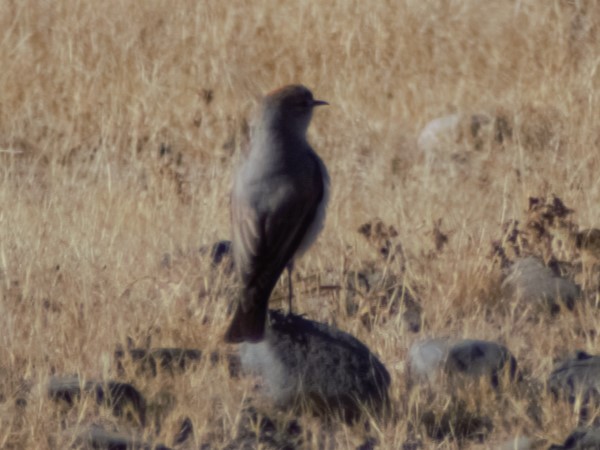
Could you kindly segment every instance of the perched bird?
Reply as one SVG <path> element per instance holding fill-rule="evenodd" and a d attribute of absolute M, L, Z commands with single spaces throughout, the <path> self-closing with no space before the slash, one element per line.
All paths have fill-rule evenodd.
<path fill-rule="evenodd" d="M 314 99 L 312 92 L 302 85 L 289 85 L 266 95 L 262 101 L 258 115 L 251 129 L 250 141 L 244 160 L 235 175 L 231 200 L 232 240 L 234 264 L 241 282 L 241 290 L 236 311 L 225 336 L 225 341 L 232 343 L 247 341 L 258 342 L 264 337 L 269 297 L 286 265 L 290 271 L 294 259 L 304 253 L 314 241 L 323 227 L 328 196 L 329 178 L 326 167 L 307 141 L 306 134 L 315 107 L 329 103 Z"/>

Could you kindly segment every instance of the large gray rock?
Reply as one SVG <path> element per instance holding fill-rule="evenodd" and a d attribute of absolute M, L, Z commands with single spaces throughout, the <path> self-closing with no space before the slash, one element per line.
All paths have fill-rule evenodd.
<path fill-rule="evenodd" d="M 514 379 L 516 372 L 516 360 L 507 348 L 497 343 L 488 341 L 476 340 L 464 340 L 456 343 L 450 349 L 446 363 L 445 370 L 451 374 L 464 374 L 473 377 L 490 377 L 493 386 L 497 386 L 502 371 L 507 367 L 511 379 Z"/>
<path fill-rule="evenodd" d="M 435 382 L 440 374 L 444 373 L 449 377 L 456 379 L 464 378 L 468 379 L 488 377 L 494 387 L 498 386 L 499 378 L 503 371 L 507 370 L 512 380 L 516 374 L 516 360 L 507 348 L 497 343 L 488 341 L 467 339 L 456 341 L 440 338 L 414 343 L 409 352 L 409 363 L 411 375 L 417 379 Z"/>
<path fill-rule="evenodd" d="M 391 378 L 385 367 L 367 347 L 351 335 L 324 324 L 308 320 L 296 315 L 285 315 L 272 309 L 269 313 L 269 324 L 263 341 L 259 343 L 243 343 L 240 347 L 241 362 L 245 372 L 258 375 L 262 378 L 264 393 L 272 399 L 277 406 L 285 408 L 303 406 L 320 415 L 339 417 L 347 422 L 352 422 L 359 418 L 365 410 L 378 415 L 386 413 L 389 405 L 388 390 Z"/>
<path fill-rule="evenodd" d="M 520 302 L 528 302 L 535 306 L 544 306 L 554 313 L 560 311 L 560 305 L 564 304 L 568 309 L 572 309 L 576 301 L 581 295 L 580 288 L 573 282 L 565 278 L 558 276 L 539 259 L 532 256 L 516 260 L 509 268 L 502 284 L 502 289 L 506 297 L 511 297 Z"/>

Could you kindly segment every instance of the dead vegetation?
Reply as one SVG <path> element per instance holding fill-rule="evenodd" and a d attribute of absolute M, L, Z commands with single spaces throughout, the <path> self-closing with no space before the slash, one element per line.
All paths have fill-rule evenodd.
<path fill-rule="evenodd" d="M 596 423 L 597 410 L 555 399 L 543 386 L 556 363 L 579 350 L 597 356 L 599 319 L 600 137 L 600 74 L 597 56 L 599 1 L 503 2 L 380 1 L 349 6 L 347 2 L 163 2 L 6 1 L 1 3 L 0 80 L 0 448 L 86 448 L 89 436 L 162 444 L 171 448 L 472 448 L 493 448 L 526 435 L 541 448 L 564 441 L 575 427 Z M 234 348 L 221 343 L 235 291 L 225 250 L 212 245 L 229 237 L 229 197 L 231 170 L 248 137 L 248 119 L 256 96 L 289 82 L 302 82 L 332 105 L 315 116 L 308 137 L 329 168 L 333 187 L 325 230 L 314 247 L 297 265 L 295 285 L 298 311 L 312 320 L 333 324 L 364 342 L 389 370 L 393 420 L 367 427 L 338 425 L 324 429 L 315 418 L 272 411 L 255 390 L 255 379 L 240 376 Z M 442 337 L 500 342 L 515 356 L 524 385 L 498 391 L 480 380 L 461 391 L 415 387 L 408 382 L 408 350 L 417 340 Z M 99 397 L 93 387 L 132 385 L 145 401 L 145 426 Z M 65 403 L 48 396 L 48 385 L 55 377 L 76 380 L 82 394 Z M 546 299 L 566 282 L 580 290 L 571 301 L 559 295 L 555 307 L 535 309 L 524 286 Z M 432 152 L 418 143 L 422 130 L 438 117 L 451 127 L 434 128 Z M 163 359 L 184 350 L 202 353 L 191 364 Z M 286 295 L 283 284 L 274 291 L 271 306 L 279 307 Z"/>

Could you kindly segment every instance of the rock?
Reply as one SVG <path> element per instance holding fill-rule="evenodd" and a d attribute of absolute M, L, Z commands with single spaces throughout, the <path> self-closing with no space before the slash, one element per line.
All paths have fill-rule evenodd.
<path fill-rule="evenodd" d="M 490 377 L 492 386 L 497 387 L 499 383 L 499 378 L 503 370 L 508 366 L 509 377 L 512 381 L 515 378 L 517 365 L 516 360 L 507 348 L 497 343 L 493 342 L 478 340 L 463 340 L 455 344 L 450 348 L 445 367 L 446 372 L 451 375 L 458 374 L 463 374 L 472 377 Z"/>
<path fill-rule="evenodd" d="M 113 412 L 116 416 L 122 416 L 127 409 L 127 405 L 130 405 L 136 413 L 141 426 L 145 424 L 146 408 L 146 403 L 144 398 L 137 389 L 130 384 L 113 381 L 98 381 L 88 380 L 84 383 L 76 376 L 70 376 L 66 377 L 51 377 L 48 386 L 48 393 L 50 397 L 56 400 L 62 400 L 71 405 L 84 393 L 94 395 L 97 403 L 107 405 Z"/>
<path fill-rule="evenodd" d="M 420 151 L 424 152 L 428 156 L 433 153 L 436 153 L 444 150 L 444 148 L 455 143 L 458 137 L 458 130 L 461 119 L 461 114 L 451 114 L 439 117 L 428 121 L 419 134 L 417 141 L 418 146 Z"/>
<path fill-rule="evenodd" d="M 462 378 L 472 379 L 474 378 L 489 377 L 492 386 L 498 387 L 501 374 L 504 370 L 508 370 L 510 379 L 514 379 L 516 375 L 516 368 L 517 364 L 515 359 L 507 348 L 497 343 L 488 341 L 466 339 L 453 342 L 449 339 L 442 338 L 423 341 L 413 344 L 409 351 L 409 364 L 411 376 L 421 380 L 426 380 L 433 383 L 442 372 L 454 380 Z"/>
<path fill-rule="evenodd" d="M 337 416 L 350 424 L 363 415 L 365 408 L 371 413 L 381 416 L 388 412 L 389 405 L 388 390 L 390 383 L 390 375 L 384 366 L 367 347 L 351 335 L 324 324 L 308 320 L 296 315 L 285 315 L 278 311 L 271 310 L 265 339 L 259 343 L 243 343 L 240 347 L 241 362 L 245 372 L 259 375 L 263 381 L 265 394 L 271 398 L 277 406 L 284 408 L 296 408 L 302 405 L 321 416 Z"/>
<path fill-rule="evenodd" d="M 168 450 L 170 449 L 162 444 L 152 444 L 145 442 L 140 438 L 135 436 L 122 433 L 108 431 L 98 426 L 92 426 L 78 434 L 76 445 L 86 445 L 96 449 L 121 450 Z"/>
<path fill-rule="evenodd" d="M 420 380 L 426 380 L 432 383 L 436 381 L 443 368 L 448 356 L 450 345 L 450 339 L 440 338 L 438 339 L 430 339 L 414 343 L 409 350 L 408 361 L 411 379 Z"/>
<path fill-rule="evenodd" d="M 595 450 L 600 449 L 600 428 L 577 428 L 570 434 L 562 445 L 554 445 L 549 448 L 549 450 Z"/>
<path fill-rule="evenodd" d="M 159 348 L 151 349 L 131 348 L 126 351 L 119 349 L 115 351 L 115 359 L 120 370 L 122 370 L 122 364 L 125 357 L 128 354 L 132 361 L 139 367 L 139 371 L 151 374 L 156 377 L 159 366 L 162 371 L 167 371 L 172 374 L 176 371 L 182 372 L 190 368 L 192 364 L 201 360 L 202 352 L 196 349 L 174 348 Z"/>
<path fill-rule="evenodd" d="M 596 356 L 590 355 L 584 352 L 578 352 L 575 357 L 564 361 L 555 367 L 548 379 L 548 389 L 552 392 L 555 397 L 565 399 L 573 404 L 579 396 L 584 406 L 591 400 L 600 401 L 600 356 Z"/>
<path fill-rule="evenodd" d="M 419 151 L 424 154 L 427 170 L 452 170 L 452 165 L 468 163 L 470 158 L 474 152 L 482 152 L 487 149 L 491 149 L 493 145 L 501 146 L 506 139 L 511 137 L 511 130 L 507 119 L 502 114 L 495 117 L 486 113 L 466 114 L 455 113 L 436 118 L 428 122 L 419 133 L 417 144 Z"/>
<path fill-rule="evenodd" d="M 546 307 L 553 313 L 559 312 L 561 303 L 569 309 L 573 308 L 576 300 L 580 297 L 581 292 L 578 286 L 569 280 L 556 275 L 551 269 L 545 266 L 541 260 L 533 256 L 517 259 L 509 268 L 502 284 L 502 289 L 506 297 L 511 297 L 520 302 L 537 305 L 542 305 Z"/>

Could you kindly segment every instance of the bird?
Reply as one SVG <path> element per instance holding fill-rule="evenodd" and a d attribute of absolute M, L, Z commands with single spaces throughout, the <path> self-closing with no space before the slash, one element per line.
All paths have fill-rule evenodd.
<path fill-rule="evenodd" d="M 282 272 L 287 268 L 289 273 L 289 297 L 291 311 L 291 272 L 294 260 L 303 254 L 314 242 L 324 226 L 326 207 L 328 202 L 330 179 L 326 166 L 307 141 L 306 134 L 316 107 L 329 104 L 315 99 L 311 91 L 303 85 L 287 85 L 264 96 L 251 127 L 250 139 L 243 160 L 235 173 L 230 200 L 231 210 L 232 246 L 234 263 L 240 283 L 240 290 L 234 315 L 224 337 L 227 343 L 260 342 L 264 337 L 269 297 Z"/>

